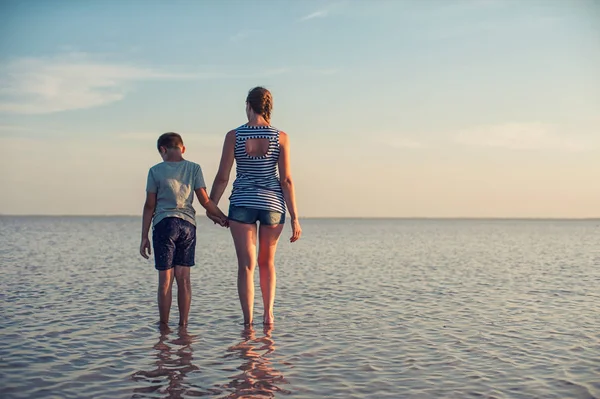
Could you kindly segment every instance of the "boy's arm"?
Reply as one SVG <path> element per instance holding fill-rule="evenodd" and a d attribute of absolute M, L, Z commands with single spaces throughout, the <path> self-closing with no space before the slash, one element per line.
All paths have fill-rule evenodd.
<path fill-rule="evenodd" d="M 155 211 L 157 194 L 155 193 L 147 192 L 146 200 L 143 209 L 141 238 L 140 253 L 144 258 L 148 259 L 151 253 L 151 249 L 149 237 L 149 231 L 153 216 Z"/>
<path fill-rule="evenodd" d="M 235 130 L 228 132 L 225 138 L 219 168 L 211 189 L 210 198 L 215 204 L 218 204 L 228 184 L 229 178 L 234 161 L 235 137 Z"/>
<path fill-rule="evenodd" d="M 217 217 L 221 220 L 221 225 L 224 226 L 227 224 L 227 218 L 224 213 L 220 210 L 213 200 L 210 199 L 204 187 L 201 187 L 195 190 L 196 195 L 201 205 L 206 209 L 208 213 Z"/>

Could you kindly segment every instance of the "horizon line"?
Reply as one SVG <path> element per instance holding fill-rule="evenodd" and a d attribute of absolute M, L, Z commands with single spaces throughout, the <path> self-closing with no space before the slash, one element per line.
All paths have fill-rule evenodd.
<path fill-rule="evenodd" d="M 402 220 L 530 220 L 535 221 L 535 220 L 580 221 L 587 221 L 600 220 L 600 216 L 580 217 L 554 217 L 534 216 L 530 217 L 522 216 L 438 216 L 306 216 L 299 219 L 309 220 L 340 219 L 367 220 L 387 220 L 391 219 Z M 126 214 L 6 214 L 0 213 L 0 217 L 89 217 L 104 218 L 117 217 L 140 218 L 141 220 L 142 215 Z M 198 216 L 196 219 L 200 219 Z"/>

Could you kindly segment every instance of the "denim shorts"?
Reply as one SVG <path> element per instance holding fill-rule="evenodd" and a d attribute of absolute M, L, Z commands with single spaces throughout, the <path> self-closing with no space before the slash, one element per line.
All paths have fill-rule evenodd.
<path fill-rule="evenodd" d="M 268 225 L 273 225 L 284 224 L 285 220 L 285 213 L 257 209 L 245 207 L 241 207 L 230 205 L 229 210 L 228 219 L 236 222 L 248 224 L 255 224 L 258 220 L 261 224 Z"/>
<path fill-rule="evenodd" d="M 153 231 L 153 245 L 155 261 L 155 268 L 158 270 L 167 270 L 177 266 L 194 266 L 195 262 L 196 232 L 196 226 L 189 222 L 180 218 L 174 217 L 167 217 L 154 226 Z"/>

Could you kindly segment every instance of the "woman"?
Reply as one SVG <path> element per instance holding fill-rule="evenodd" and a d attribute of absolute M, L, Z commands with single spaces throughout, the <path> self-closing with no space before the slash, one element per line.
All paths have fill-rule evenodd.
<path fill-rule="evenodd" d="M 289 242 L 295 242 L 300 238 L 301 228 L 298 220 L 293 183 L 290 168 L 290 146 L 287 134 L 271 126 L 270 121 L 273 102 L 271 94 L 266 88 L 256 87 L 249 92 L 246 101 L 247 123 L 227 133 L 218 172 L 211 191 L 210 197 L 217 205 L 227 186 L 234 158 L 236 162 L 236 177 L 230 198 L 229 225 L 236 251 L 238 262 L 238 292 L 245 324 L 253 324 L 254 286 L 254 272 L 256 264 L 256 249 L 258 236 L 258 262 L 260 277 L 260 284 L 264 306 L 263 323 L 268 325 L 274 322 L 273 308 L 275 295 L 276 277 L 274 261 L 277 244 L 285 222 L 286 206 L 291 218 L 292 235 Z"/>

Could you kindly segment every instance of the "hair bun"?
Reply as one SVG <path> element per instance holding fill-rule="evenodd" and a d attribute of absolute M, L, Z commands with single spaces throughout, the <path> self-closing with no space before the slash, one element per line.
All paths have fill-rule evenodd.
<path fill-rule="evenodd" d="M 263 87 L 259 87 L 252 88 L 249 92 L 246 100 L 252 109 L 255 113 L 261 115 L 268 122 L 270 122 L 271 113 L 273 104 L 272 97 L 270 91 Z"/>

